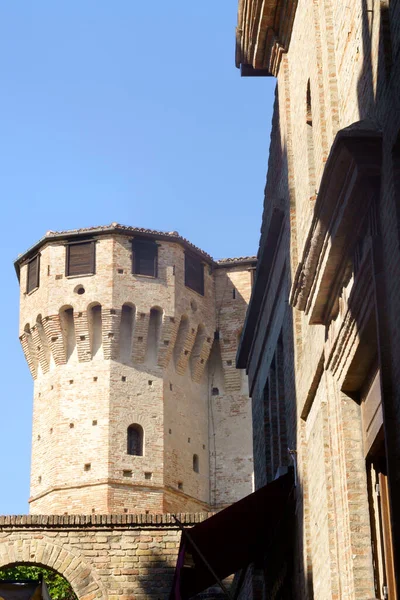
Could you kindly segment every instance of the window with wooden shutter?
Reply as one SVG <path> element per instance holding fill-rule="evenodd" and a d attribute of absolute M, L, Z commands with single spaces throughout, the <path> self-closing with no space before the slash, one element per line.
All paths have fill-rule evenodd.
<path fill-rule="evenodd" d="M 387 598 L 396 600 L 396 577 L 394 563 L 392 534 L 390 520 L 390 504 L 388 484 L 386 453 L 382 406 L 382 395 L 379 370 L 378 370 L 368 390 L 364 392 L 361 405 L 364 436 L 364 448 L 366 456 L 368 491 L 372 540 L 373 564 L 374 570 L 376 598 Z"/>
<path fill-rule="evenodd" d="M 133 256 L 132 271 L 133 273 L 152 277 L 157 277 L 157 269 L 158 247 L 156 243 L 152 240 L 133 240 Z"/>
<path fill-rule="evenodd" d="M 74 242 L 67 245 L 66 266 L 66 276 L 90 275 L 95 273 L 95 241 L 83 241 L 81 242 Z"/>
<path fill-rule="evenodd" d="M 27 281 L 27 285 L 26 292 L 29 293 L 35 289 L 39 287 L 40 262 L 40 255 L 38 254 L 29 260 L 28 264 Z"/>
<path fill-rule="evenodd" d="M 185 285 L 191 289 L 204 296 L 204 267 L 202 262 L 196 257 L 188 253 L 185 253 Z"/>

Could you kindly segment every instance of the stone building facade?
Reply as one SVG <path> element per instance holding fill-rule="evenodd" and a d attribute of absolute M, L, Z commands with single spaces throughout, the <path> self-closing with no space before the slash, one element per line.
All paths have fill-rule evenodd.
<path fill-rule="evenodd" d="M 400 108 L 400 3 L 392 0 L 355 0 L 346 3 L 329 0 L 240 0 L 236 58 L 244 76 L 277 76 L 277 83 L 259 253 L 254 288 L 238 354 L 238 367 L 247 369 L 253 406 L 255 481 L 257 488 L 273 480 L 281 468 L 294 464 L 297 474 L 296 499 L 291 555 L 286 558 L 285 575 L 271 572 L 267 564 L 246 583 L 249 597 L 257 586 L 263 598 L 336 599 L 399 598 L 400 577 L 400 346 L 399 325 L 400 303 Z"/>
<path fill-rule="evenodd" d="M 224 507 L 252 492 L 252 427 L 246 375 L 235 368 L 235 356 L 250 294 L 255 258 L 245 258 L 216 261 L 178 235 L 114 225 L 47 235 L 15 261 L 20 280 L 20 340 L 34 380 L 34 399 L 30 509 L 32 514 L 80 514 L 200 512 Z"/>

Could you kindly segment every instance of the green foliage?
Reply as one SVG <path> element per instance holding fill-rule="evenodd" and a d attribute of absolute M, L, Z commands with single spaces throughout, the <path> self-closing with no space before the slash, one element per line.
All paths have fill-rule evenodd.
<path fill-rule="evenodd" d="M 60 575 L 54 571 L 39 566 L 23 565 L 0 569 L 0 580 L 9 580 L 13 581 L 30 580 L 37 580 L 43 578 L 47 585 L 52 600 L 77 600 L 77 598 L 69 583 Z"/>

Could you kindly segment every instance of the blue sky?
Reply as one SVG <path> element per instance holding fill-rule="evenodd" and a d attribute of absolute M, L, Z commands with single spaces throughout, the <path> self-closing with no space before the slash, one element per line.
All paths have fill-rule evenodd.
<path fill-rule="evenodd" d="M 2 224 L 0 263 L 2 278 L 2 343 L 0 347 L 1 395 L 0 473 L 1 477 L 0 514 L 28 513 L 32 399 L 33 384 L 18 341 L 18 286 L 12 263 L 18 254 L 28 248 L 48 230 L 61 230 L 117 222 L 124 224 L 178 232 L 217 258 L 254 254 L 258 245 L 275 81 L 271 78 L 242 78 L 234 63 L 237 0 L 169 1 L 140 2 L 136 0 L 71 0 L 62 3 L 51 0 L 14 0 L 0 5 L 0 189 Z"/>

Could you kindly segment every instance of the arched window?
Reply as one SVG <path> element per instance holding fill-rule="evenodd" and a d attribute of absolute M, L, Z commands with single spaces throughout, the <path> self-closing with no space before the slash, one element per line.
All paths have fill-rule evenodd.
<path fill-rule="evenodd" d="M 194 454 L 193 457 L 193 471 L 197 473 L 199 473 L 199 458 L 197 454 Z"/>
<path fill-rule="evenodd" d="M 127 434 L 127 453 L 130 455 L 143 456 L 143 428 L 137 424 L 133 424 L 128 427 Z"/>

